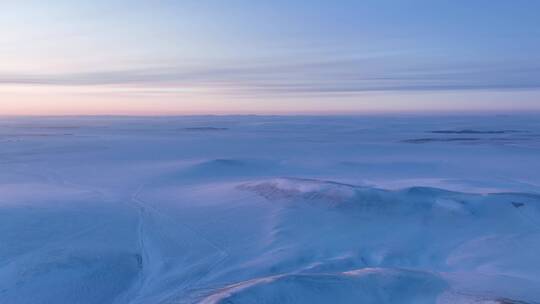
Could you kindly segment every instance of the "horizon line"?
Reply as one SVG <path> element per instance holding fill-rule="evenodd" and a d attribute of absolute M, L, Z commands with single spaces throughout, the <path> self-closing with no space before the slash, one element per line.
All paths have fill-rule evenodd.
<path fill-rule="evenodd" d="M 393 116 L 397 115 L 412 116 L 432 116 L 483 115 L 498 115 L 502 116 L 521 115 L 540 115 L 540 110 L 517 110 L 513 111 L 497 110 L 483 110 L 443 111 L 417 111 L 413 110 L 407 111 L 376 111 L 354 112 L 293 112 L 273 113 L 269 112 L 265 113 L 260 112 L 244 113 L 173 113 L 169 114 L 165 113 L 143 114 L 137 113 L 123 113 L 119 114 L 109 113 L 77 113 L 55 114 L 41 114 L 37 113 L 21 114 L 10 113 L 6 114 L 0 114 L 0 118 L 31 118 L 44 117 L 57 118 L 82 117 L 109 117 L 113 118 L 132 117 L 148 118 L 187 117 L 247 117 L 252 116 L 269 117 L 278 116 L 285 117 L 304 116 L 308 117 L 325 116 L 351 117 L 358 116 Z"/>

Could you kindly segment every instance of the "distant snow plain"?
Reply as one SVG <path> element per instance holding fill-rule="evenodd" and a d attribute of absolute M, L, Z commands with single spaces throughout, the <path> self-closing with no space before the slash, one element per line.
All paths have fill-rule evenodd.
<path fill-rule="evenodd" d="M 359 116 L 264 116 L 118 117 L 5 117 L 0 119 L 0 303 L 21 304 L 52 303 L 363 303 L 540 303 L 540 116 L 529 115 L 423 116 Z"/>

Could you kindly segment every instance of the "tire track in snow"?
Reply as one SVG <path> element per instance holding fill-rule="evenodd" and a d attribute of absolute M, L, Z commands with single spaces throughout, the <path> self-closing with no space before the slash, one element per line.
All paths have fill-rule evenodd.
<path fill-rule="evenodd" d="M 174 289 L 163 295 L 164 300 L 158 303 L 165 303 L 172 302 L 177 303 L 189 303 L 190 296 L 182 293 L 191 290 L 196 289 L 196 285 L 207 276 L 230 256 L 228 252 L 185 223 L 171 218 L 171 216 L 160 211 L 147 202 L 141 199 L 140 196 L 146 185 L 142 184 L 137 189 L 131 196 L 131 201 L 138 210 L 139 221 L 138 226 L 141 273 L 138 280 L 127 293 L 129 299 L 128 303 L 137 303 L 143 299 L 145 288 L 152 282 L 152 278 L 161 274 L 159 267 L 161 262 L 165 260 L 158 248 L 149 249 L 148 238 L 148 222 L 152 216 L 170 219 L 200 240 L 201 240 L 220 254 L 215 262 L 209 265 L 209 267 L 198 275 L 190 278 L 182 284 L 183 287 L 179 289 Z M 177 297 L 182 297 L 182 301 L 178 302 Z"/>

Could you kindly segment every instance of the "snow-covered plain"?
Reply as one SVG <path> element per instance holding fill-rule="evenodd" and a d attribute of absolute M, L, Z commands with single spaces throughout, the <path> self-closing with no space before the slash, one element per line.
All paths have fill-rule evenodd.
<path fill-rule="evenodd" d="M 208 303 L 540 303 L 540 117 L 533 115 L 507 116 L 500 115 L 431 117 L 411 116 L 387 117 L 267 117 L 255 116 L 138 118 L 134 117 L 0 118 L 0 303 Z"/>

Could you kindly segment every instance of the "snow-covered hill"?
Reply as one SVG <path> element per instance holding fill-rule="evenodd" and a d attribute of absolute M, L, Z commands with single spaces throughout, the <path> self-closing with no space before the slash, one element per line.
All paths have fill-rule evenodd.
<path fill-rule="evenodd" d="M 417 117 L 200 117 L 137 118 L 83 117 L 75 118 L 1 118 L 0 126 L 0 303 L 442 303 L 540 303 L 540 118 L 533 116 Z"/>

